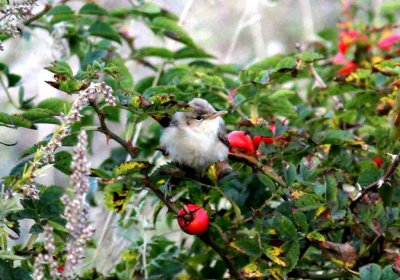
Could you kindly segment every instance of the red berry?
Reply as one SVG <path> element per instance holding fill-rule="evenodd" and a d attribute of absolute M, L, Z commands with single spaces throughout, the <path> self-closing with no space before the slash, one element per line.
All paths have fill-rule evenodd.
<path fill-rule="evenodd" d="M 260 145 L 261 141 L 267 144 L 271 144 L 275 141 L 273 140 L 277 140 L 281 139 L 281 136 L 280 136 L 276 138 L 265 136 L 255 135 L 253 138 L 253 144 L 255 149 L 258 149 L 259 145 Z M 269 128 L 273 136 L 275 133 L 275 125 L 270 125 Z"/>
<path fill-rule="evenodd" d="M 238 152 L 243 152 L 251 154 L 255 154 L 255 150 L 253 142 L 249 134 L 244 131 L 231 131 L 227 136 L 230 146 L 231 152 L 240 151 Z"/>
<path fill-rule="evenodd" d="M 209 221 L 208 215 L 204 208 L 194 204 L 188 204 L 183 208 L 179 211 L 177 220 L 180 227 L 183 231 L 191 235 L 200 235 L 206 231 L 208 227 Z"/>
<path fill-rule="evenodd" d="M 374 157 L 373 159 L 372 157 L 372 161 L 376 163 L 376 165 L 380 168 L 382 166 L 383 162 L 382 158 L 378 157 Z"/>
<path fill-rule="evenodd" d="M 64 271 L 64 265 L 61 265 L 57 267 L 57 270 L 59 273 L 63 273 Z"/>

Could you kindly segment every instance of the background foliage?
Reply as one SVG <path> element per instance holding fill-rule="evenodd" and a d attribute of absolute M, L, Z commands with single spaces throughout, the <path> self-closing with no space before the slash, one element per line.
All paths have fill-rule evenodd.
<path fill-rule="evenodd" d="M 84 130 L 89 134 L 89 145 L 94 134 L 102 133 L 108 142 L 115 141 L 119 144 L 105 161 L 91 166 L 89 191 L 85 198 L 92 208 L 103 204 L 110 212 L 104 223 L 112 223 L 112 229 L 99 231 L 87 245 L 84 259 L 73 270 L 83 279 L 179 278 L 183 279 L 267 277 L 273 279 L 399 279 L 400 264 L 398 248 L 400 191 L 397 167 L 400 158 L 390 155 L 399 152 L 399 72 L 400 36 L 397 29 L 400 6 L 397 1 L 389 2 L 372 11 L 369 1 L 343 1 L 342 19 L 335 28 L 322 29 L 315 40 L 298 44 L 293 52 L 272 56 L 247 66 L 220 63 L 187 33 L 175 14 L 149 2 L 136 1 L 128 8 L 107 9 L 94 2 L 86 2 L 76 10 L 66 0 L 56 4 L 40 6 L 42 10 L 19 21 L 25 37 L 33 28 L 53 33 L 62 25 L 60 40 L 68 46 L 63 57 L 43 67 L 55 75 L 47 83 L 58 90 L 58 96 L 51 96 L 39 102 L 24 96 L 23 80 L 4 63 L 0 64 L 3 90 L 19 87 L 19 96 L 9 96 L 14 108 L 0 114 L 0 124 L 9 129 L 34 129 L 43 124 L 55 124 L 55 131 L 25 151 L 9 175 L 3 178 L 0 199 L 1 279 L 31 279 L 35 256 L 48 250 L 41 234 L 46 224 L 52 226 L 55 249 L 53 256 L 59 272 L 63 271 L 69 239 L 61 196 L 73 192 L 69 185 L 49 186 L 39 184 L 36 178 L 51 166 L 71 176 L 71 147 L 77 144 L 77 132 Z M 186 103 L 195 97 L 205 98 L 218 110 L 228 110 L 225 120 L 229 132 L 239 130 L 276 139 L 256 146 L 252 143 L 231 152 L 229 163 L 234 171 L 222 178 L 218 166 L 212 166 L 204 175 L 187 174 L 165 159 L 157 149 L 162 128 L 174 111 L 186 109 Z M 211 218 L 209 230 L 203 236 L 178 238 L 169 234 L 159 234 L 159 228 L 176 230 L 175 214 L 188 201 L 203 206 Z M 164 47 L 149 46 L 136 48 L 134 37 L 120 26 L 133 17 L 165 42 Z M 97 82 L 109 84 L 116 100 L 115 106 L 100 98 L 87 100 L 78 106 L 77 100 Z M 135 82 L 125 63 L 131 59 L 149 68 L 150 75 Z M 119 240 L 118 256 L 107 259 L 101 253 L 105 243 L 112 238 Z M 82 117 L 71 124 L 64 119 L 76 108 L 81 109 Z M 26 244 L 11 241 L 27 231 L 30 237 Z M 39 189 L 39 198 L 27 195 L 27 186 Z M 13 40 L 4 24 L 1 41 Z M 125 131 L 114 131 L 113 123 L 125 122 Z M 128 58 L 119 52 L 121 45 L 130 46 Z M 180 49 L 168 48 L 170 39 L 181 43 Z M 44 272 L 48 279 L 52 270 L 50 265 Z M 72 67 L 72 59 L 77 60 L 79 68 Z M 48 147 L 60 140 L 61 147 Z M 145 215 L 145 209 L 150 209 L 151 216 Z M 160 58 L 155 64 L 152 57 Z M 270 125 L 276 128 L 271 134 Z"/>

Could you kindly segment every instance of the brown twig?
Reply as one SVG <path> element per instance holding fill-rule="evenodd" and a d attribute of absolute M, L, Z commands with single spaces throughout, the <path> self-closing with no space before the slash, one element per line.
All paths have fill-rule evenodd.
<path fill-rule="evenodd" d="M 388 181 L 395 172 L 397 168 L 400 163 L 400 153 L 398 154 L 397 154 L 391 166 L 390 166 L 382 177 L 376 181 L 372 183 L 361 191 L 361 194 L 355 200 L 351 202 L 350 206 L 349 206 L 352 211 L 355 207 L 366 194 L 379 188 L 387 181 Z"/>
<path fill-rule="evenodd" d="M 108 137 L 119 143 L 119 144 L 125 148 L 131 157 L 131 158 L 135 158 L 136 156 L 136 149 L 128 144 L 128 143 L 116 134 L 111 131 L 108 127 L 105 121 L 105 117 L 104 113 L 103 113 L 95 102 L 91 101 L 90 104 L 94 109 L 98 117 L 100 123 L 100 127 L 98 127 L 98 131 L 103 133 Z"/>
<path fill-rule="evenodd" d="M 314 84 L 313 88 L 318 87 L 322 89 L 327 89 L 328 87 L 321 77 L 320 76 L 316 70 L 312 63 L 310 63 L 309 66 L 311 72 L 315 80 L 315 84 Z"/>
<path fill-rule="evenodd" d="M 48 4 L 46 4 L 42 11 L 41 11 L 37 14 L 23 22 L 23 25 L 28 25 L 34 21 L 40 18 L 44 15 L 51 9 L 53 8 L 53 6 Z"/>

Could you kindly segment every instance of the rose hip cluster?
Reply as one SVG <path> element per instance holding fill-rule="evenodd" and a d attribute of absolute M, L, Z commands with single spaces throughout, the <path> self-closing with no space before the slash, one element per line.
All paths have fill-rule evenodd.
<path fill-rule="evenodd" d="M 271 144 L 278 141 L 287 140 L 282 136 L 274 137 L 275 133 L 275 124 L 268 127 L 272 133 L 273 137 L 256 135 L 252 138 L 250 134 L 244 131 L 233 131 L 228 134 L 227 137 L 230 144 L 230 151 L 233 152 L 244 153 L 252 155 L 255 155 L 260 145 L 263 141 L 266 144 Z"/>

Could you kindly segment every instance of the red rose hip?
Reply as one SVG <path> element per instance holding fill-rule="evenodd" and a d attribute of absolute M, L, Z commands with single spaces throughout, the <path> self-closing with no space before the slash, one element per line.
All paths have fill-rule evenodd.
<path fill-rule="evenodd" d="M 204 208 L 194 204 L 189 204 L 184 206 L 184 208 L 180 209 L 177 220 L 180 227 L 183 231 L 191 235 L 200 235 L 206 231 L 208 227 L 209 221 L 208 215 Z"/>

